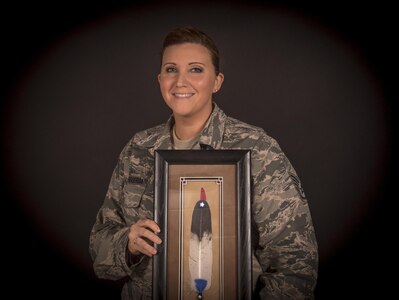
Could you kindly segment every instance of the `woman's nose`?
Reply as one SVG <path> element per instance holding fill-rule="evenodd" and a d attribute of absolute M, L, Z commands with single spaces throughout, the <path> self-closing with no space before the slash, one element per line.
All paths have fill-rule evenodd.
<path fill-rule="evenodd" d="M 176 86 L 179 87 L 183 87 L 187 85 L 187 80 L 185 74 L 181 73 L 179 73 L 177 77 Z"/>

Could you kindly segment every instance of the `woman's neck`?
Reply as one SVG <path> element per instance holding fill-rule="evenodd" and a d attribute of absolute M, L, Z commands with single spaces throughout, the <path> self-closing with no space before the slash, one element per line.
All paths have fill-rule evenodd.
<path fill-rule="evenodd" d="M 208 117 L 199 119 L 198 120 L 194 120 L 191 118 L 183 118 L 175 117 L 175 133 L 177 137 L 181 140 L 188 140 L 193 138 L 199 134 L 204 128 L 206 124 L 209 117 L 208 115 Z"/>
<path fill-rule="evenodd" d="M 188 140 L 198 135 L 202 130 L 204 126 L 206 121 L 203 123 L 197 123 L 185 122 L 177 121 L 176 119 L 175 128 L 175 133 L 177 137 L 181 140 Z"/>

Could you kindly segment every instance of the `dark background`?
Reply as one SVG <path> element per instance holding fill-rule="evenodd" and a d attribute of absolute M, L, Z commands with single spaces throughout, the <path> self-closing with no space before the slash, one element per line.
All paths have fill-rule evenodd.
<path fill-rule="evenodd" d="M 121 282 L 102 281 L 94 277 L 88 252 L 88 238 L 96 213 L 102 202 L 119 152 L 134 133 L 165 121 L 170 113 L 163 103 L 156 81 L 162 39 L 167 32 L 180 25 L 195 25 L 213 36 L 221 51 L 225 84 L 215 99 L 227 114 L 263 128 L 278 141 L 298 172 L 308 198 L 319 244 L 320 264 L 316 297 L 320 299 L 374 296 L 384 298 L 390 293 L 393 281 L 386 272 L 395 268 L 393 230 L 397 162 L 394 121 L 398 113 L 394 85 L 397 58 L 393 43 L 397 35 L 394 11 L 387 1 L 356 5 L 334 1 L 314 2 L 305 1 L 255 2 L 170 2 L 166 4 L 120 1 L 104 4 L 59 1 L 55 4 L 25 3 L 6 4 L 1 8 L 2 76 L 1 104 L 2 248 L 7 288 L 14 298 L 59 299 L 63 298 L 118 299 Z"/>

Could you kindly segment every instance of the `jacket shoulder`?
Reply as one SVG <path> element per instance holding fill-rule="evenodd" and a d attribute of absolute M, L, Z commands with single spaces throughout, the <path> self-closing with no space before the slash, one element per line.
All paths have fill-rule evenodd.
<path fill-rule="evenodd" d="M 139 146 L 144 145 L 158 138 L 163 134 L 166 124 L 164 123 L 138 132 L 133 136 L 132 141 Z"/>
<path fill-rule="evenodd" d="M 236 141 L 244 141 L 251 142 L 252 145 L 257 144 L 261 144 L 266 147 L 275 143 L 275 140 L 267 134 L 263 128 L 253 125 L 247 123 L 236 119 L 231 117 L 227 117 L 225 125 L 225 138 L 231 142 Z"/>
<path fill-rule="evenodd" d="M 263 128 L 249 124 L 240 120 L 231 117 L 227 117 L 226 120 L 226 130 L 232 133 L 238 133 L 243 134 L 241 133 L 246 133 L 250 135 L 256 135 L 260 137 L 261 136 L 266 134 L 266 133 Z"/>
<path fill-rule="evenodd" d="M 161 124 L 138 132 L 133 135 L 133 136 L 128 142 L 123 149 L 121 155 L 123 157 L 127 157 L 141 150 L 147 152 L 149 148 L 153 147 L 156 142 L 157 142 L 164 132 L 165 124 Z"/>

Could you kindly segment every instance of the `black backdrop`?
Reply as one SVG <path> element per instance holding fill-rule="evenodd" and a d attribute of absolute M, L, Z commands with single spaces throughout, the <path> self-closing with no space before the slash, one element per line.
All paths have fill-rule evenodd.
<path fill-rule="evenodd" d="M 394 264 L 391 236 L 397 163 L 394 137 L 397 105 L 394 101 L 394 53 L 395 25 L 393 9 L 383 2 L 358 5 L 340 4 L 335 1 L 313 3 L 308 1 L 253 2 L 202 2 L 134 3 L 115 1 L 111 4 L 73 4 L 64 0 L 53 4 L 23 3 L 5 5 L 2 9 L 2 87 L 1 118 L 3 259 L 7 287 L 15 298 L 32 297 L 45 299 L 76 298 L 118 299 L 121 282 L 102 281 L 94 277 L 88 252 L 88 236 L 97 211 L 103 200 L 108 182 L 119 152 L 134 132 L 164 122 L 170 113 L 163 103 L 156 81 L 162 39 L 169 30 L 181 25 L 195 25 L 214 37 L 221 51 L 225 84 L 215 99 L 227 114 L 263 128 L 278 141 L 300 175 L 311 209 L 320 249 L 320 267 L 316 296 L 321 299 L 353 296 L 388 295 L 392 281 L 386 273 Z"/>

